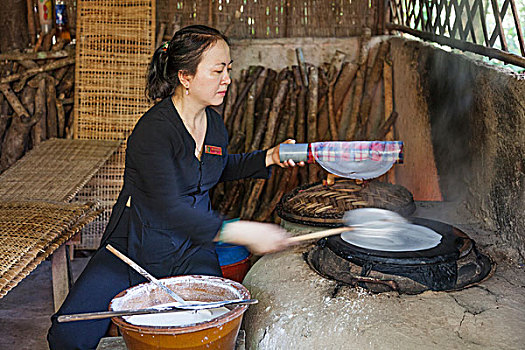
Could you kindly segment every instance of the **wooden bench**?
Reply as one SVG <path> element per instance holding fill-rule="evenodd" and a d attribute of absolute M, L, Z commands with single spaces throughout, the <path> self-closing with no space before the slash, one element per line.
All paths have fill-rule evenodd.
<path fill-rule="evenodd" d="M 66 244 L 83 226 L 94 219 L 100 212 L 95 203 L 71 203 L 77 193 L 93 176 L 119 147 L 121 141 L 50 139 L 40 144 L 0 175 L 0 210 L 4 211 L 0 216 L 0 248 L 2 255 L 0 259 L 0 298 L 16 285 L 42 261 L 51 255 L 53 291 L 55 310 L 59 308 L 68 293 L 70 280 L 66 250 Z"/>

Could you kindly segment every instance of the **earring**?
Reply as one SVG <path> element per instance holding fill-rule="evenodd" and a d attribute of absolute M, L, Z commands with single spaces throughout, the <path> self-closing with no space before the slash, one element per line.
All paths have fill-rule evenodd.
<path fill-rule="evenodd" d="M 185 94 L 188 95 L 189 95 L 189 87 L 186 87 L 186 89 Z"/>

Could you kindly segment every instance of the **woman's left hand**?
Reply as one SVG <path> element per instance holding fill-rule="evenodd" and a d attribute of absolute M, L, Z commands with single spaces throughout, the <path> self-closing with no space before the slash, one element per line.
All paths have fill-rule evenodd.
<path fill-rule="evenodd" d="M 303 166 L 306 164 L 302 161 L 296 164 L 293 160 L 290 159 L 283 162 L 280 162 L 279 153 L 280 144 L 270 149 L 267 151 L 266 158 L 266 166 L 274 165 L 274 164 L 284 168 L 297 166 L 295 165 Z M 287 144 L 294 144 L 297 142 L 296 141 L 292 139 L 288 139 L 282 143 Z"/>

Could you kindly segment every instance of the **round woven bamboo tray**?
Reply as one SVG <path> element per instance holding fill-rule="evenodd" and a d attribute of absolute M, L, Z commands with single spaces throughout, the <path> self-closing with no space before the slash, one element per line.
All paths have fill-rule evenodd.
<path fill-rule="evenodd" d="M 304 225 L 334 227 L 342 226 L 342 219 L 345 212 L 357 208 L 372 207 L 391 210 L 405 216 L 410 216 L 415 210 L 415 205 L 412 194 L 403 186 L 374 181 L 359 185 L 352 180 L 341 180 L 330 186 L 325 186 L 320 183 L 311 184 L 297 188 L 283 197 L 277 207 L 277 213 L 284 220 Z"/>

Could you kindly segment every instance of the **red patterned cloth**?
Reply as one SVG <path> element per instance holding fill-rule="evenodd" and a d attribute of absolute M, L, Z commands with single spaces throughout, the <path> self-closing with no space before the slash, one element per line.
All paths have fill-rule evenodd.
<path fill-rule="evenodd" d="M 324 162 L 356 162 L 368 160 L 379 161 L 392 161 L 395 163 L 403 163 L 403 141 L 343 141 L 339 142 L 335 141 L 329 141 L 327 142 L 318 142 L 309 144 L 308 151 L 308 163 L 314 163 L 316 160 Z"/>

